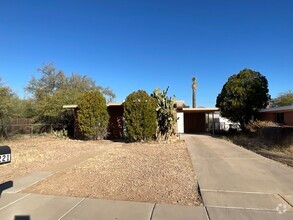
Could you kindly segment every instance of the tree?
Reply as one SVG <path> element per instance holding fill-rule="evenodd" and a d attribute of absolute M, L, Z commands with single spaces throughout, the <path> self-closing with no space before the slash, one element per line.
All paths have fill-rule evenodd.
<path fill-rule="evenodd" d="M 238 122 L 243 130 L 245 130 L 245 126 L 258 111 L 258 110 L 266 107 L 270 98 L 268 91 L 268 82 L 265 76 L 262 75 L 258 72 L 253 71 L 249 69 L 245 69 L 236 74 L 232 75 L 224 85 L 221 92 L 217 97 L 216 106 L 220 108 L 222 116 L 225 117 L 234 122 Z"/>
<path fill-rule="evenodd" d="M 289 91 L 279 94 L 280 95 L 276 98 L 272 100 L 272 105 L 273 107 L 277 107 L 293 105 L 293 93 L 290 89 Z"/>
<path fill-rule="evenodd" d="M 99 91 L 92 91 L 90 92 L 86 91 L 81 94 L 80 99 L 78 103 L 77 117 L 78 123 L 80 130 L 86 139 L 103 139 L 107 134 L 107 128 L 109 121 L 109 115 L 107 111 L 106 99 L 103 96 Z"/>
<path fill-rule="evenodd" d="M 41 77 L 37 79 L 34 75 L 25 89 L 31 96 L 31 100 L 35 105 L 35 121 L 44 124 L 53 124 L 53 128 L 57 130 L 64 129 L 73 128 L 73 121 L 72 112 L 62 108 L 63 105 L 68 104 L 77 104 L 81 93 L 87 91 L 98 91 L 107 96 L 109 102 L 116 96 L 109 88 L 105 88 L 96 85 L 95 81 L 88 77 L 73 73 L 71 76 L 66 76 L 64 72 L 55 68 L 56 67 L 52 64 L 47 64 L 37 70 L 41 73 Z"/>
<path fill-rule="evenodd" d="M 31 118 L 35 117 L 37 113 L 36 111 L 35 104 L 35 100 L 29 98 L 27 99 L 19 99 L 18 106 L 18 116 L 22 118 Z"/>
<path fill-rule="evenodd" d="M 45 64 L 42 68 L 38 68 L 37 70 L 40 74 L 41 72 L 41 77 L 38 79 L 33 75 L 31 80 L 29 82 L 27 87 L 25 87 L 26 92 L 33 95 L 34 98 L 38 101 L 43 99 L 51 95 L 56 91 L 65 85 L 66 77 L 62 70 L 57 70 L 53 64 L 49 63 L 50 64 Z"/>
<path fill-rule="evenodd" d="M 158 126 L 157 133 L 157 139 L 161 139 L 159 138 L 163 137 L 163 139 L 168 140 L 170 136 L 174 133 L 174 126 L 177 120 L 176 116 L 174 115 L 176 102 L 175 97 L 172 98 L 167 96 L 168 88 L 165 90 L 162 91 L 162 93 L 158 87 L 152 94 L 151 96 L 155 98 L 157 103 L 156 111 L 157 113 L 157 122 Z"/>
<path fill-rule="evenodd" d="M 0 79 L 0 126 L 0 132 L 2 140 L 3 138 L 3 137 L 7 135 L 5 131 L 6 130 L 5 128 L 9 123 L 11 119 L 18 116 L 18 109 L 19 99 L 16 95 L 11 89 L 11 88 L 3 84 L 1 78 Z"/>
<path fill-rule="evenodd" d="M 126 135 L 131 141 L 148 140 L 152 139 L 155 136 L 157 128 L 157 124 L 156 120 L 157 116 L 156 109 L 156 101 L 153 97 L 149 96 L 146 91 L 140 90 L 136 91 L 138 92 L 134 92 L 128 95 L 124 103 L 124 111 L 125 119 Z"/>

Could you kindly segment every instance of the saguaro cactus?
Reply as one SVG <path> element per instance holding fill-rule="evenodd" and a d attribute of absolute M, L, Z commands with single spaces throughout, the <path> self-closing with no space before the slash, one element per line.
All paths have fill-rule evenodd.
<path fill-rule="evenodd" d="M 192 107 L 195 108 L 196 108 L 196 93 L 197 85 L 197 81 L 195 77 L 193 77 L 192 80 Z"/>

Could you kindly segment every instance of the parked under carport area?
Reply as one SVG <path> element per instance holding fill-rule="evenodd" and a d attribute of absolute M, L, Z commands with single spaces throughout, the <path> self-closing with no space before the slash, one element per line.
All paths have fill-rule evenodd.
<path fill-rule="evenodd" d="M 178 133 L 200 133 L 208 131 L 209 127 L 208 126 L 209 123 L 212 123 L 212 130 L 214 133 L 215 123 L 214 116 L 215 112 L 220 110 L 217 108 L 183 108 L 181 109 L 177 109 L 178 125 Z M 211 122 L 210 119 L 210 113 L 212 116 Z"/>

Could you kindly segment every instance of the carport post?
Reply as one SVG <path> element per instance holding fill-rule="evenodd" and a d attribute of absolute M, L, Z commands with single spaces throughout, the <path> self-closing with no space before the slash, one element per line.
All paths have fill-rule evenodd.
<path fill-rule="evenodd" d="M 209 119 L 209 111 L 208 114 L 208 121 L 207 126 L 208 124 L 207 129 L 208 133 L 209 131 L 209 122 L 210 124 Z"/>
<path fill-rule="evenodd" d="M 212 124 L 213 122 L 212 128 L 213 126 L 213 136 L 215 133 L 215 127 L 214 116 L 214 112 L 212 112 L 212 122 L 213 120 Z"/>

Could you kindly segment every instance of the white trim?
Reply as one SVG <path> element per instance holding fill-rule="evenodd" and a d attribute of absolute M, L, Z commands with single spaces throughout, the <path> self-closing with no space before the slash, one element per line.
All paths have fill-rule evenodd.
<path fill-rule="evenodd" d="M 111 102 L 107 104 L 108 108 L 110 106 L 122 106 L 123 104 L 123 102 Z"/>
<path fill-rule="evenodd" d="M 75 104 L 71 105 L 63 105 L 63 108 L 66 109 L 74 109 L 78 107 L 78 105 L 73 105 Z"/>
<path fill-rule="evenodd" d="M 205 113 L 219 111 L 219 108 L 183 108 L 182 112 L 183 111 L 185 113 L 192 112 L 197 113 L 195 112 L 201 113 Z"/>

